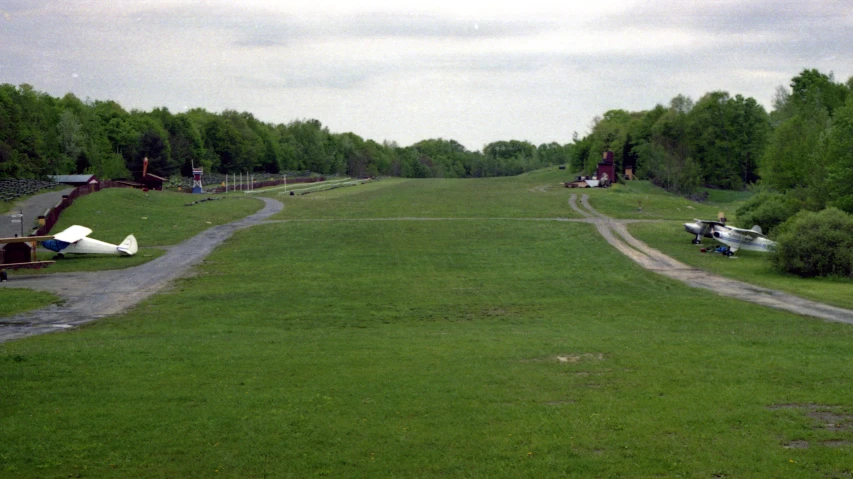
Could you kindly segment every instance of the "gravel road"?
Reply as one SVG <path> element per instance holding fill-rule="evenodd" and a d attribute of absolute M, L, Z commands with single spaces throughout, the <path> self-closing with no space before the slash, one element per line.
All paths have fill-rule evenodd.
<path fill-rule="evenodd" d="M 22 224 L 24 228 L 24 235 L 29 235 L 34 228 L 35 222 L 40 215 L 44 215 L 47 210 L 55 206 L 62 200 L 62 196 L 70 194 L 75 188 L 70 187 L 62 190 L 48 192 L 33 196 L 17 203 L 13 206 L 9 212 L 0 215 L 0 238 L 13 237 L 16 235 L 20 236 Z M 11 223 L 13 214 L 19 214 L 23 210 L 23 223 Z"/>
<path fill-rule="evenodd" d="M 63 298 L 63 303 L 14 316 L 0 319 L 0 342 L 69 328 L 101 318 L 121 313 L 136 304 L 168 286 L 171 281 L 187 273 L 191 267 L 198 264 L 211 252 L 237 230 L 258 224 L 282 209 L 283 205 L 278 200 L 260 198 L 266 205 L 257 213 L 229 224 L 212 227 L 182 243 L 170 248 L 166 254 L 145 264 L 123 270 L 16 277 L 5 283 L 0 283 L 0 288 L 26 288 L 51 292 Z"/>

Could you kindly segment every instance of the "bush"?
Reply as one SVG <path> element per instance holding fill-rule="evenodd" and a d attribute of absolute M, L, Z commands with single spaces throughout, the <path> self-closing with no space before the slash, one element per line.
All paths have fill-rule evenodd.
<path fill-rule="evenodd" d="M 761 193 L 752 197 L 742 206 L 736 210 L 738 225 L 743 228 L 748 228 L 758 224 L 766 234 L 770 234 L 774 229 L 795 215 L 803 207 L 802 202 L 793 196 L 779 193 Z"/>
<path fill-rule="evenodd" d="M 701 169 L 699 163 L 688 157 L 683 159 L 666 151 L 662 146 L 650 143 L 643 143 L 632 150 L 639 158 L 638 162 L 639 166 L 637 173 L 638 177 L 649 180 L 655 185 L 677 194 L 689 195 L 698 190 L 701 182 Z"/>
<path fill-rule="evenodd" d="M 803 210 L 778 228 L 777 237 L 778 246 L 770 259 L 777 269 L 804 277 L 825 276 L 833 276 L 853 278 L 853 216 L 835 208 L 830 208 L 817 213 Z"/>

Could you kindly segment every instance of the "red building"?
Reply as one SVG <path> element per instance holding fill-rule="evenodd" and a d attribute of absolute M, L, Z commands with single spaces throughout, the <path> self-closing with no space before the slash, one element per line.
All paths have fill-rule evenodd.
<path fill-rule="evenodd" d="M 596 177 L 601 181 L 608 180 L 606 181 L 612 182 L 616 180 L 616 175 L 614 159 L 614 155 L 612 151 L 605 151 L 603 154 L 603 161 L 598 164 Z"/>
<path fill-rule="evenodd" d="M 144 188 L 152 190 L 161 191 L 163 187 L 163 183 L 167 181 L 167 179 L 153 174 L 148 174 L 148 164 L 149 160 L 146 156 L 143 161 L 143 169 L 142 174 L 139 181 L 143 186 Z"/>

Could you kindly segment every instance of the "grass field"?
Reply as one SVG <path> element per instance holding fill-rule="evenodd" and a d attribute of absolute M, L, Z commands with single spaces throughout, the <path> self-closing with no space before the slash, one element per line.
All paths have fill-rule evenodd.
<path fill-rule="evenodd" d="M 58 301 L 57 297 L 49 293 L 32 291 L 31 290 L 9 289 L 4 288 L 0 290 L 0 322 L 2 322 L 2 318 L 41 307 Z"/>
<path fill-rule="evenodd" d="M 560 182 L 570 176 L 563 170 L 552 168 L 510 178 L 450 179 L 429 181 L 398 179 L 385 179 L 362 185 L 294 197 L 280 197 L 285 204 L 285 210 L 277 216 L 281 219 L 307 219 L 398 218 L 411 216 L 437 218 L 569 218 L 579 217 L 568 206 L 567 191 Z"/>
<path fill-rule="evenodd" d="M 211 196 L 217 200 L 188 205 L 209 196 L 160 191 L 145 192 L 141 190 L 128 188 L 110 188 L 93 195 L 82 196 L 74 201 L 73 207 L 64 211 L 52 231 L 57 232 L 74 224 L 82 224 L 94 230 L 92 236 L 103 241 L 118 244 L 130 233 L 135 235 L 141 247 L 172 245 L 189 238 L 213 225 L 228 223 L 257 211 L 263 206 L 262 202 L 249 198 L 244 195 L 222 196 Z"/>
<path fill-rule="evenodd" d="M 679 196 L 673 195 L 647 181 L 631 181 L 624 184 L 615 184 L 612 188 L 573 190 L 579 194 L 588 194 L 592 205 L 602 213 L 615 218 L 631 219 L 678 220 L 684 222 L 697 218 L 716 221 L 719 212 L 723 211 L 729 220 L 736 221 L 735 211 L 751 194 L 747 192 L 738 192 L 715 190 L 708 190 L 709 196 L 708 201 L 700 203 Z"/>
<path fill-rule="evenodd" d="M 105 319 L 74 331 L 0 344 L 0 476 L 15 477 L 607 477 L 849 477 L 853 471 L 853 329 L 732 300 L 687 287 L 639 268 L 606 244 L 590 224 L 527 219 L 573 217 L 566 200 L 572 191 L 557 187 L 555 169 L 508 179 L 464 180 L 390 180 L 287 199 L 278 222 L 238 232 L 189 277 L 121 317 Z M 648 207 L 665 218 L 670 205 Z M 604 199 L 593 198 L 604 212 Z"/>
<path fill-rule="evenodd" d="M 77 198 L 72 207 L 64 211 L 50 233 L 55 233 L 75 224 L 85 225 L 94 231 L 90 237 L 117 245 L 129 234 L 133 234 L 139 243 L 139 252 L 131 257 L 100 255 L 69 255 L 46 269 L 25 271 L 15 274 L 49 274 L 73 271 L 95 271 L 127 268 L 151 261 L 165 252 L 164 248 L 181 242 L 212 226 L 232 222 L 255 212 L 263 206 L 262 202 L 242 195 L 214 196 L 215 201 L 207 201 L 190 206 L 185 205 L 209 196 L 159 191 L 144 192 L 138 189 L 124 188 L 109 188 L 92 195 L 88 195 Z M 55 256 L 54 252 L 39 248 L 39 259 L 49 259 Z"/>

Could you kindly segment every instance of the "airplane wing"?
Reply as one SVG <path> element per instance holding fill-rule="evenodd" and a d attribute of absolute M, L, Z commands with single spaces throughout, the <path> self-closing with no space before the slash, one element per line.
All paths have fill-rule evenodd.
<path fill-rule="evenodd" d="M 701 223 L 713 226 L 718 225 L 722 226 L 726 226 L 726 224 L 722 222 L 716 221 L 710 221 L 706 220 L 694 219 L 697 223 Z"/>
<path fill-rule="evenodd" d="M 745 229 L 733 227 L 727 227 L 738 233 L 751 238 L 760 237 L 766 237 L 764 234 L 759 232 L 752 229 Z"/>
<path fill-rule="evenodd" d="M 93 232 L 92 230 L 83 226 L 78 225 L 74 225 L 54 235 L 54 239 L 67 243 L 74 243 L 86 237 Z"/>

